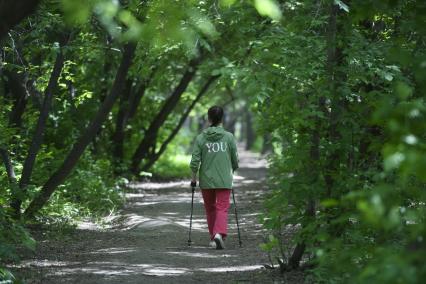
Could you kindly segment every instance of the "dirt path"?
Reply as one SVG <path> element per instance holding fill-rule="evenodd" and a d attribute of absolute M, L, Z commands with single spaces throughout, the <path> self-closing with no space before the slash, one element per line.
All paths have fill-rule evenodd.
<path fill-rule="evenodd" d="M 262 267 L 268 263 L 267 256 L 260 250 L 259 245 L 263 240 L 263 234 L 258 219 L 260 213 L 266 172 L 266 163 L 253 154 L 244 152 L 240 155 L 241 167 L 236 176 L 235 189 L 242 231 L 243 247 L 239 249 L 233 207 L 229 211 L 229 236 L 226 242 L 226 250 L 216 250 L 208 247 L 209 241 L 200 192 L 196 192 L 193 223 L 192 247 L 187 246 L 191 193 L 187 182 L 135 184 L 131 192 L 127 192 L 127 203 L 121 214 L 109 220 L 107 227 L 101 228 L 89 223 L 83 223 L 75 230 L 67 234 L 67 238 L 43 240 L 39 239 L 39 246 L 33 259 L 24 260 L 18 272 L 30 283 L 222 283 L 281 283 L 282 279 L 275 276 Z"/>

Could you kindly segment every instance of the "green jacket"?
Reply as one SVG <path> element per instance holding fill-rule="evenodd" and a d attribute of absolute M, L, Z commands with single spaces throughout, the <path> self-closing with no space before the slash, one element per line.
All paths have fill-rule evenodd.
<path fill-rule="evenodd" d="M 222 127 L 209 127 L 202 132 L 195 140 L 190 167 L 193 173 L 197 173 L 199 170 L 199 184 L 201 189 L 223 188 L 232 189 L 233 172 L 238 168 L 238 154 L 235 140 L 232 134 L 226 131 Z"/>

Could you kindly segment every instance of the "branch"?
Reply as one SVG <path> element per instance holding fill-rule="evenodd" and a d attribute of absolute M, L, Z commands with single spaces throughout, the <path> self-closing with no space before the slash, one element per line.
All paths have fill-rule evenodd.
<path fill-rule="evenodd" d="M 53 93 L 57 86 L 58 82 L 64 63 L 64 57 L 62 51 L 63 45 L 69 41 L 69 33 L 64 39 L 64 40 L 61 44 L 61 48 L 56 57 L 54 65 L 45 91 L 43 103 L 38 119 L 35 131 L 33 135 L 30 147 L 29 147 L 27 156 L 25 160 L 19 184 L 19 189 L 16 195 L 12 197 L 11 207 L 14 209 L 16 216 L 20 215 L 23 194 L 26 190 L 26 186 L 29 184 L 33 170 L 34 164 L 38 153 L 42 144 L 47 121 L 53 98 Z"/>
<path fill-rule="evenodd" d="M 125 81 L 135 53 L 136 45 L 131 43 L 125 45 L 124 51 L 120 65 L 117 71 L 113 85 L 109 94 L 105 99 L 92 120 L 88 126 L 80 136 L 60 167 L 53 173 L 43 187 L 40 193 L 29 205 L 24 214 L 26 218 L 30 218 L 34 216 L 34 214 L 42 208 L 59 185 L 64 181 L 74 168 L 87 147 L 100 130 L 103 123 L 105 121 L 113 106 L 122 91 Z"/>
<path fill-rule="evenodd" d="M 34 12 L 39 4 L 40 0 L 0 0 L 0 42 L 4 38 L 11 29 L 25 18 Z"/>
<path fill-rule="evenodd" d="M 145 133 L 144 137 L 138 146 L 132 157 L 131 171 L 136 175 L 138 175 L 139 171 L 140 162 L 148 155 L 150 150 L 155 144 L 156 138 L 158 131 L 167 119 L 167 118 L 174 109 L 191 81 L 192 81 L 197 71 L 197 69 L 202 60 L 202 56 L 200 55 L 190 61 L 186 70 L 179 83 L 175 88 L 172 93 L 167 99 L 161 109 L 157 114 L 150 124 L 148 129 Z"/>
<path fill-rule="evenodd" d="M 64 64 L 64 57 L 61 49 L 57 55 L 51 74 L 47 87 L 46 87 L 42 106 L 37 123 L 36 127 L 28 153 L 26 160 L 25 160 L 19 185 L 23 189 L 30 181 L 32 172 L 35 160 L 41 145 L 43 141 L 43 137 L 49 113 L 52 103 L 53 97 L 53 93 L 57 86 L 60 75 Z"/>
<path fill-rule="evenodd" d="M 131 119 L 133 118 L 137 111 L 138 105 L 139 107 L 140 102 L 145 94 L 146 90 L 148 87 L 150 83 L 153 78 L 158 66 L 155 66 L 151 71 L 147 79 L 144 80 L 141 84 L 137 91 L 130 97 L 129 102 L 130 107 L 129 108 L 128 115 L 126 121 L 126 123 Z"/>
<path fill-rule="evenodd" d="M 154 154 L 152 159 L 146 164 L 144 165 L 143 170 L 146 171 L 153 165 L 164 152 L 166 149 L 168 145 L 174 138 L 177 134 L 183 125 L 192 110 L 201 98 L 207 91 L 210 85 L 217 79 L 222 75 L 214 75 L 209 78 L 201 89 L 196 97 L 189 106 L 181 117 L 177 125 L 176 126 L 161 146 L 158 152 Z"/>
<path fill-rule="evenodd" d="M 7 150 L 3 148 L 0 148 L 0 155 L 2 159 L 5 166 L 8 178 L 10 183 L 12 184 L 16 184 L 16 180 L 17 181 L 13 166 Z"/>

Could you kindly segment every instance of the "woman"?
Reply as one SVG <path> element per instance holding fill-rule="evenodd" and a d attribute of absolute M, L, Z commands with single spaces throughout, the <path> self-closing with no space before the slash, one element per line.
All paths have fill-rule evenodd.
<path fill-rule="evenodd" d="M 233 173 L 238 167 L 238 155 L 235 140 L 232 134 L 224 130 L 222 126 L 223 115 L 224 113 L 222 108 L 218 106 L 213 106 L 208 111 L 208 118 L 210 126 L 197 136 L 194 146 L 190 167 L 193 173 L 192 180 L 192 184 L 196 184 L 197 172 L 199 172 L 199 184 L 202 192 L 209 231 L 211 239 L 215 244 L 217 249 L 224 249 L 224 240 L 227 234 L 227 227 L 228 211 L 230 203 L 230 194 L 232 187 Z"/>

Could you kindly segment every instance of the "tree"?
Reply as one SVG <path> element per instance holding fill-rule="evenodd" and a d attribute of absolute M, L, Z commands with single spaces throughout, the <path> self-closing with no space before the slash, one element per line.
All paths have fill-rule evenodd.
<path fill-rule="evenodd" d="M 205 83 L 200 90 L 195 98 L 191 103 L 186 109 L 182 115 L 177 124 L 172 130 L 168 137 L 162 143 L 158 151 L 157 152 L 153 151 L 148 157 L 147 161 L 143 164 L 142 171 L 148 171 L 165 151 L 169 143 L 172 141 L 179 131 L 188 117 L 190 113 L 194 108 L 195 106 L 205 94 L 208 90 L 210 86 L 214 81 L 220 77 L 220 75 L 212 75 L 207 79 Z"/>
<path fill-rule="evenodd" d="M 180 81 L 173 91 L 171 95 L 167 99 L 161 109 L 152 121 L 145 133 L 144 137 L 138 146 L 132 157 L 132 163 L 131 170 L 133 174 L 137 176 L 139 173 L 139 166 L 142 160 L 146 158 L 150 153 L 155 153 L 155 144 L 157 135 L 160 128 L 164 123 L 173 110 L 176 105 L 189 84 L 195 76 L 198 66 L 202 60 L 202 56 L 197 56 L 189 62 L 187 67 Z"/>
<path fill-rule="evenodd" d="M 13 1 L 7 0 L 2 0 L 0 3 L 0 41 L 5 37 L 11 28 L 12 28 L 20 22 L 25 18 L 35 11 L 40 1 L 38 0 L 32 0 L 28 1 L 22 0 Z"/>
<path fill-rule="evenodd" d="M 39 195 L 33 199 L 25 211 L 25 216 L 28 218 L 33 217 L 35 213 L 43 207 L 59 184 L 61 184 L 70 173 L 75 166 L 78 160 L 101 127 L 104 121 L 111 110 L 115 102 L 118 98 L 126 81 L 126 76 L 132 62 L 136 46 L 134 43 L 129 43 L 124 46 L 123 54 L 120 65 L 117 71 L 114 83 L 108 96 L 106 97 L 95 116 L 91 122 L 75 143 L 72 149 L 64 161 L 60 168 L 56 170 L 44 185 Z"/>
<path fill-rule="evenodd" d="M 25 194 L 26 188 L 30 181 L 35 160 L 42 143 L 47 120 L 53 99 L 53 93 L 57 86 L 58 82 L 64 63 L 64 56 L 61 48 L 58 53 L 51 73 L 47 87 L 46 87 L 43 101 L 36 127 L 27 156 L 25 160 L 20 180 L 19 181 L 19 190 L 12 201 L 11 207 L 15 210 L 15 214 L 19 217 L 21 212 L 22 196 Z M 60 44 L 62 48 L 69 40 L 70 34 L 66 34 L 62 39 Z"/>

